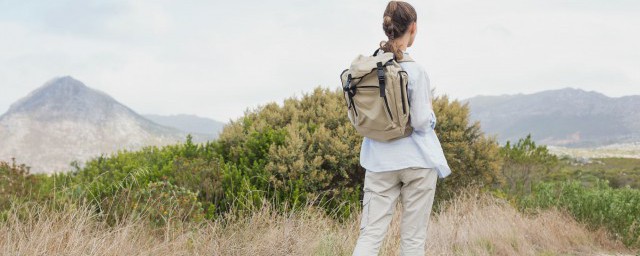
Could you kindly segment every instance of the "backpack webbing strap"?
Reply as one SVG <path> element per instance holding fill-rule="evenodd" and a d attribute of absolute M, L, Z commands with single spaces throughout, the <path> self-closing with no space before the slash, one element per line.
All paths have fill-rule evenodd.
<path fill-rule="evenodd" d="M 384 97 L 386 96 L 385 89 L 386 85 L 385 81 L 384 66 L 382 63 L 383 62 L 377 62 L 377 75 L 379 83 L 380 95 L 380 97 Z"/>
<path fill-rule="evenodd" d="M 347 93 L 349 100 L 349 108 L 353 108 L 355 115 L 357 116 L 358 114 L 355 107 L 353 99 L 356 93 L 356 86 L 352 86 L 351 84 L 352 78 L 351 74 L 348 74 L 346 84 L 343 88 L 343 91 Z"/>

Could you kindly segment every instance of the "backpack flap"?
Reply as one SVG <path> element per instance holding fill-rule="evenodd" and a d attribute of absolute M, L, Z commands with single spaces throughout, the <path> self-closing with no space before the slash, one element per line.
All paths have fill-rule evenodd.
<path fill-rule="evenodd" d="M 360 55 L 353 60 L 349 69 L 349 73 L 350 73 L 353 79 L 360 78 L 370 73 L 377 68 L 377 63 L 380 62 L 384 64 L 394 59 L 393 53 L 383 53 L 376 56 L 368 56 Z"/>

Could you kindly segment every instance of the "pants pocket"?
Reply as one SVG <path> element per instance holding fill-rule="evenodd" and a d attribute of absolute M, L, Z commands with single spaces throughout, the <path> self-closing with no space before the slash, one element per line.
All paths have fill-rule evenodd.
<path fill-rule="evenodd" d="M 360 226 L 360 230 L 362 230 L 368 225 L 369 219 L 369 213 L 371 198 L 371 192 L 366 190 L 363 196 L 363 205 L 361 219 Z"/>

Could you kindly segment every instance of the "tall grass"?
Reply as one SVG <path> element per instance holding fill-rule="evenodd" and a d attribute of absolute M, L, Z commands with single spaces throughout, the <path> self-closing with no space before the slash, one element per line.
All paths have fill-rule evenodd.
<path fill-rule="evenodd" d="M 152 225 L 141 216 L 131 215 L 115 224 L 107 223 L 94 209 L 84 206 L 67 206 L 55 209 L 46 205 L 29 203 L 14 204 L 0 223 L 0 254 L 5 255 L 350 255 L 358 235 L 359 219 L 357 215 L 343 222 L 327 215 L 323 209 L 309 205 L 283 213 L 268 202 L 244 214 L 230 214 L 214 220 L 183 222 L 175 221 L 170 225 Z M 443 204 L 442 211 L 433 214 L 429 226 L 427 255 L 601 255 L 608 252 L 632 253 L 621 244 L 608 239 L 608 234 L 602 230 L 592 232 L 565 213 L 554 209 L 545 210 L 533 215 L 522 214 L 503 200 L 471 190 Z M 382 255 L 396 255 L 398 247 L 400 207 L 398 207 L 382 249 Z"/>

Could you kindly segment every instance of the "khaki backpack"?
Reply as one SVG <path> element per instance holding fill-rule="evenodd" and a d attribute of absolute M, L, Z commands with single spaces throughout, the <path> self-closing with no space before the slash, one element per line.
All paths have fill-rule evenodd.
<path fill-rule="evenodd" d="M 407 91 L 408 79 L 407 74 L 398 63 L 414 61 L 405 54 L 402 60 L 397 61 L 393 53 L 387 52 L 377 54 L 382 50 L 378 49 L 370 56 L 359 55 L 351 64 L 350 68 L 343 71 L 341 75 L 341 79 L 348 112 L 348 118 L 360 135 L 379 141 L 390 141 L 409 136 L 413 130 L 410 124 L 410 105 Z"/>

